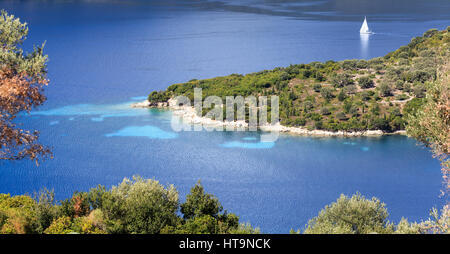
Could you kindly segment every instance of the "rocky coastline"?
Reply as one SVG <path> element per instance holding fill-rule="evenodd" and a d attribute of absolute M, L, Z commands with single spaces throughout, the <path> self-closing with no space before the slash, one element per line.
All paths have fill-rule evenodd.
<path fill-rule="evenodd" d="M 244 121 L 235 121 L 231 122 L 214 120 L 209 118 L 198 116 L 195 111 L 194 107 L 186 106 L 177 106 L 174 99 L 171 99 L 166 102 L 152 103 L 148 101 L 139 102 L 131 104 L 131 107 L 136 108 L 162 108 L 172 110 L 173 114 L 181 117 L 186 124 L 199 124 L 212 127 L 219 127 L 221 126 L 225 128 L 229 127 L 234 128 L 248 128 L 248 124 Z M 403 130 L 390 133 L 387 133 L 380 130 L 354 131 L 356 132 L 339 131 L 335 132 L 322 130 L 309 130 L 305 128 L 284 126 L 278 123 L 279 124 L 273 125 L 257 126 L 262 131 L 275 131 L 288 134 L 305 136 L 328 137 L 377 137 L 385 135 L 406 135 L 406 131 Z"/>

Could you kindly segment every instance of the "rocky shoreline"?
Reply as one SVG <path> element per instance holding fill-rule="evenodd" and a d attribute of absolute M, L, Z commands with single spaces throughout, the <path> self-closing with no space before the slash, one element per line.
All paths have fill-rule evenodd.
<path fill-rule="evenodd" d="M 186 124 L 199 124 L 212 127 L 237 128 L 248 128 L 248 124 L 244 121 L 235 121 L 231 122 L 227 121 L 220 121 L 198 116 L 193 107 L 185 106 L 176 106 L 175 100 L 171 99 L 167 102 L 163 102 L 151 104 L 149 101 L 145 101 L 131 104 L 131 107 L 136 108 L 164 108 L 172 110 L 174 115 L 180 116 Z M 391 133 L 387 133 L 380 130 L 372 130 L 351 132 L 341 131 L 336 132 L 320 130 L 309 130 L 305 128 L 284 126 L 278 123 L 277 125 L 273 125 L 259 126 L 258 128 L 262 131 L 275 131 L 288 134 L 305 136 L 328 137 L 377 137 L 385 135 L 406 135 L 406 131 L 402 130 Z"/>

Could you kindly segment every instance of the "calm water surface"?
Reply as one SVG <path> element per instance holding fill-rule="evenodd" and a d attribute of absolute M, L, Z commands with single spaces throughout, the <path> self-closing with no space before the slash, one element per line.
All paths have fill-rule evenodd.
<path fill-rule="evenodd" d="M 353 1 L 118 1 L 114 3 L 67 3 L 30 1 L 26 2 L 4 1 L 0 5 L 29 23 L 31 32 L 25 47 L 30 48 L 32 44 L 46 41 L 46 51 L 50 58 L 49 73 L 51 84 L 46 91 L 49 101 L 31 116 L 21 117 L 24 127 L 40 129 L 42 142 L 52 146 L 55 158 L 36 168 L 32 162 L 23 161 L 0 164 L 0 192 L 16 194 L 31 193 L 44 187 L 53 188 L 59 198 L 66 198 L 75 190 L 84 191 L 99 184 L 110 186 L 135 174 L 175 185 L 183 197 L 199 178 L 208 191 L 217 195 L 225 208 L 240 215 L 241 219 L 261 228 L 263 232 L 279 233 L 288 232 L 290 228 L 301 228 L 324 206 L 333 201 L 342 193 L 350 195 L 358 191 L 369 197 L 376 196 L 386 203 L 393 221 L 397 221 L 403 216 L 413 220 L 426 219 L 430 208 L 444 202 L 439 196 L 441 178 L 438 161 L 431 158 L 430 152 L 416 145 L 415 140 L 397 136 L 378 138 L 317 138 L 282 136 L 274 143 L 259 143 L 259 133 L 239 132 L 173 132 L 170 126 L 170 112 L 144 109 L 129 109 L 129 103 L 140 100 L 152 90 L 161 90 L 174 83 L 235 73 L 247 73 L 291 64 L 319 61 L 377 57 L 408 43 L 411 37 L 420 35 L 430 28 L 445 29 L 450 23 L 449 1 L 377 1 L 376 5 L 368 1 L 361 1 L 355 6 Z M 369 26 L 377 33 L 366 39 L 360 38 L 358 31 L 364 16 L 368 16 Z"/>

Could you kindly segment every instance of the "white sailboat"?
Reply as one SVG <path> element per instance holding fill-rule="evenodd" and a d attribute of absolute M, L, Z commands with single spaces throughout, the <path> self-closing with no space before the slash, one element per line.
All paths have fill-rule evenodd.
<path fill-rule="evenodd" d="M 368 26 L 366 16 L 364 20 L 364 21 L 360 29 L 360 34 L 372 34 L 372 32 L 369 28 Z"/>

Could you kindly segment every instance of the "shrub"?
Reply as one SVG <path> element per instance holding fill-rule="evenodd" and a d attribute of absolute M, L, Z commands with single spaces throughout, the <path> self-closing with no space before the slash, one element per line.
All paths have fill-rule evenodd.
<path fill-rule="evenodd" d="M 324 99 L 328 101 L 329 100 L 330 100 L 335 97 L 333 93 L 334 90 L 332 88 L 328 87 L 323 87 L 320 91 L 321 94 Z"/>
<path fill-rule="evenodd" d="M 157 91 L 153 91 L 148 97 L 148 101 L 152 103 L 165 102 L 166 102 L 170 99 L 170 95 L 166 92 L 162 91 L 158 92 Z"/>
<path fill-rule="evenodd" d="M 39 222 L 37 218 L 36 211 L 36 207 L 37 205 L 35 200 L 28 196 L 22 195 L 12 197 L 8 194 L 0 194 L 0 234 L 14 234 L 39 233 Z"/>
<path fill-rule="evenodd" d="M 404 94 L 400 94 L 396 96 L 396 99 L 402 101 L 402 100 L 406 100 L 410 97 L 408 95 Z"/>
<path fill-rule="evenodd" d="M 71 218 L 67 216 L 62 216 L 64 217 L 60 217 L 53 221 L 49 227 L 43 232 L 46 234 L 65 234 L 74 233 L 74 231 L 70 228 L 72 227 L 72 223 Z"/>
<path fill-rule="evenodd" d="M 371 129 L 387 131 L 387 132 L 391 131 L 391 127 L 388 120 L 384 118 L 377 118 L 372 121 L 370 126 L 368 127 Z"/>
<path fill-rule="evenodd" d="M 403 59 L 408 59 L 409 58 L 409 54 L 406 52 L 402 52 L 396 57 Z"/>
<path fill-rule="evenodd" d="M 403 90 L 404 86 L 404 81 L 398 80 L 395 82 L 395 85 L 396 89 L 401 90 Z"/>
<path fill-rule="evenodd" d="M 343 88 L 347 94 L 355 94 L 357 89 L 355 85 L 349 85 Z"/>
<path fill-rule="evenodd" d="M 358 83 L 360 87 L 366 89 L 366 88 L 370 88 L 374 86 L 374 84 L 373 80 L 372 80 L 368 77 L 367 76 L 363 76 L 358 79 Z"/>
<path fill-rule="evenodd" d="M 347 96 L 343 89 L 341 89 L 338 95 L 338 100 L 340 101 L 344 101 L 347 97 Z"/>
<path fill-rule="evenodd" d="M 395 226 L 395 234 L 419 234 L 420 232 L 420 225 L 416 223 L 409 223 L 407 219 L 403 218 L 402 218 L 399 223 Z"/>
<path fill-rule="evenodd" d="M 320 84 L 314 84 L 313 86 L 313 90 L 316 92 L 320 92 L 320 91 L 322 87 L 322 85 Z"/>
<path fill-rule="evenodd" d="M 405 80 L 411 83 L 418 82 L 422 83 L 426 81 L 434 78 L 436 74 L 435 73 L 434 71 L 428 70 L 414 70 L 416 71 L 411 71 L 404 74 L 405 75 L 404 78 Z"/>
<path fill-rule="evenodd" d="M 361 97 L 363 101 L 369 101 L 374 94 L 374 92 L 372 91 L 364 91 L 361 93 Z"/>
<path fill-rule="evenodd" d="M 425 86 L 421 84 L 417 84 L 413 89 L 413 92 L 416 98 L 424 98 L 425 96 L 426 90 Z"/>
<path fill-rule="evenodd" d="M 306 124 L 306 120 L 303 118 L 296 118 L 293 123 L 294 126 L 305 126 Z"/>
<path fill-rule="evenodd" d="M 423 36 L 423 37 L 428 38 L 429 38 L 438 33 L 438 30 L 436 29 L 430 29 L 424 33 Z"/>
<path fill-rule="evenodd" d="M 323 107 L 321 110 L 321 114 L 324 115 L 330 115 L 331 114 L 330 110 L 326 107 Z"/>
<path fill-rule="evenodd" d="M 380 88 L 379 86 L 381 96 L 386 97 L 387 97 L 392 95 L 392 89 L 390 85 L 384 82 L 380 85 Z"/>
<path fill-rule="evenodd" d="M 341 112 L 339 112 L 336 114 L 336 118 L 339 120 L 343 121 L 348 120 L 348 118 L 345 113 Z"/>
<path fill-rule="evenodd" d="M 323 129 L 323 122 L 320 120 L 316 120 L 314 123 L 315 129 L 319 130 Z"/>
<path fill-rule="evenodd" d="M 354 82 L 350 75 L 349 75 L 345 73 L 343 74 L 337 74 L 331 77 L 331 82 L 334 86 L 335 87 L 342 87 L 353 84 Z"/>
<path fill-rule="evenodd" d="M 310 110 L 314 108 L 314 106 L 312 102 L 308 100 L 303 103 L 303 107 L 305 112 L 309 112 Z"/>
<path fill-rule="evenodd" d="M 400 66 L 404 66 L 409 64 L 409 63 L 408 59 L 399 59 L 398 64 Z"/>
<path fill-rule="evenodd" d="M 366 60 L 359 60 L 356 65 L 357 68 L 360 69 L 364 69 L 368 68 L 369 64 Z"/>
<path fill-rule="evenodd" d="M 358 65 L 359 60 L 353 59 L 351 60 L 346 60 L 342 61 L 341 65 L 344 70 L 353 70 L 357 68 L 357 63 Z"/>

